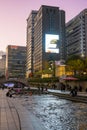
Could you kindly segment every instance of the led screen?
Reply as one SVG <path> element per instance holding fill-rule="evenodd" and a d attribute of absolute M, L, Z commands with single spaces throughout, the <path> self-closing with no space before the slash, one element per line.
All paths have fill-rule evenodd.
<path fill-rule="evenodd" d="M 58 45 L 59 35 L 47 34 L 45 36 L 45 52 L 50 53 L 59 53 L 59 49 Z"/>

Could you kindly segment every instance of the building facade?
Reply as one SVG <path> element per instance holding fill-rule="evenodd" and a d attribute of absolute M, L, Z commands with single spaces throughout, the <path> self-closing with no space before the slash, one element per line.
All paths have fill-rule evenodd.
<path fill-rule="evenodd" d="M 6 55 L 2 55 L 0 61 L 0 76 L 5 76 L 5 72 L 6 64 Z"/>
<path fill-rule="evenodd" d="M 78 55 L 83 57 L 87 57 L 87 9 L 85 9 L 81 12 L 75 17 L 66 24 L 66 46 L 67 58 L 70 56 L 74 55 Z"/>
<path fill-rule="evenodd" d="M 38 11 L 34 19 L 34 44 L 31 42 L 32 45 L 34 45 L 33 56 L 33 63 L 32 61 L 33 67 L 33 73 L 35 73 L 39 71 L 42 71 L 46 69 L 46 65 L 45 67 L 46 62 L 53 61 L 53 62 L 57 61 L 61 59 L 64 59 L 65 54 L 65 12 L 63 10 L 59 10 L 59 7 L 48 6 L 42 5 Z M 28 38 L 28 33 L 27 36 Z M 31 41 L 31 38 L 30 39 Z"/>
<path fill-rule="evenodd" d="M 8 45 L 6 52 L 6 78 L 21 78 L 25 77 L 25 73 L 26 67 L 25 68 L 26 64 L 25 66 L 26 60 L 26 47 L 22 46 L 10 45 Z"/>
<path fill-rule="evenodd" d="M 27 20 L 27 46 L 26 44 L 27 48 L 26 61 L 26 77 L 28 77 L 33 74 L 33 59 L 34 45 L 34 19 L 37 13 L 38 12 L 33 10 L 30 14 Z"/>
<path fill-rule="evenodd" d="M 59 9 L 58 7 L 46 6 L 42 5 L 37 14 L 35 18 L 34 31 L 34 72 L 36 72 L 40 70 L 42 70 L 42 71 L 46 69 L 45 63 L 51 61 L 57 61 L 64 58 L 64 52 L 63 48 L 64 50 L 65 30 L 65 12 L 60 10 Z"/>

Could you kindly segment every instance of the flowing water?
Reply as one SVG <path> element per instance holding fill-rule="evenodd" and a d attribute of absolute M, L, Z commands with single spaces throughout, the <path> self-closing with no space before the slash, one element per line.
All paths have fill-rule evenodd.
<path fill-rule="evenodd" d="M 40 119 L 42 123 L 47 130 L 87 130 L 87 104 L 83 103 L 79 103 L 70 101 L 69 100 L 61 99 L 58 97 L 51 95 L 34 95 L 30 96 L 27 96 L 26 98 L 26 96 L 22 98 L 20 98 L 20 100 L 23 106 L 27 108 L 26 109 L 33 113 L 36 117 Z"/>

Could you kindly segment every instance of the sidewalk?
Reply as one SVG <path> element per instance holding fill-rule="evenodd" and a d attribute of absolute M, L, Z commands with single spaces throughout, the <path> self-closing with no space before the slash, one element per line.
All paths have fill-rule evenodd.
<path fill-rule="evenodd" d="M 6 90 L 0 90 L 0 130 L 45 130 L 47 129 L 43 127 L 39 119 L 37 118 L 32 114 L 24 107 L 19 103 L 17 99 L 13 98 L 10 98 L 5 96 L 6 94 Z"/>
<path fill-rule="evenodd" d="M 70 94 L 70 91 L 65 91 L 67 90 L 64 91 L 51 89 L 48 89 L 48 92 L 58 93 L 65 94 Z M 78 97 L 79 96 L 83 96 L 87 97 L 87 92 L 77 92 Z"/>
<path fill-rule="evenodd" d="M 5 95 L 5 91 L 4 90 L 0 90 L 0 130 L 20 130 L 19 127 L 17 115 L 13 106 L 12 109 L 9 105 Z"/>
<path fill-rule="evenodd" d="M 87 92 L 77 92 L 77 96 L 73 97 L 70 95 L 70 91 L 64 91 L 58 90 L 48 89 L 48 93 L 52 94 L 56 96 L 58 96 L 62 98 L 74 101 L 79 102 L 87 103 Z"/>

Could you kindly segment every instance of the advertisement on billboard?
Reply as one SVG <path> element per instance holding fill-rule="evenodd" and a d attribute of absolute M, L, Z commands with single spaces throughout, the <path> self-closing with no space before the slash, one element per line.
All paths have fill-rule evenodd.
<path fill-rule="evenodd" d="M 58 48 L 59 44 L 58 46 L 59 42 L 59 35 L 49 34 L 45 34 L 45 52 L 50 53 L 59 53 L 59 46 Z"/>

